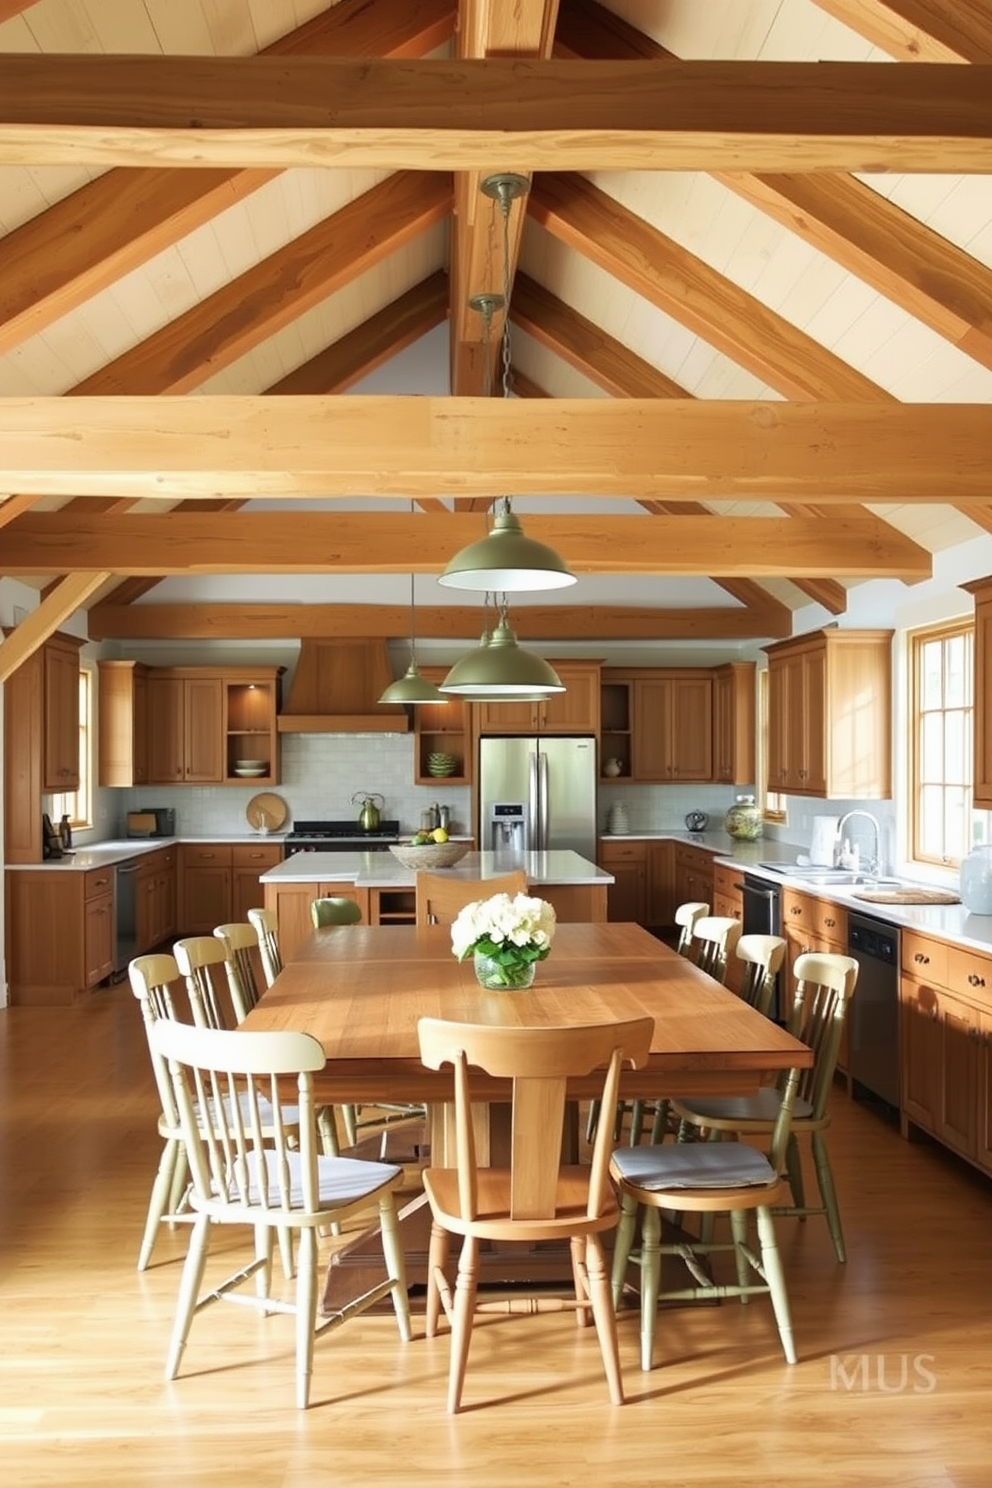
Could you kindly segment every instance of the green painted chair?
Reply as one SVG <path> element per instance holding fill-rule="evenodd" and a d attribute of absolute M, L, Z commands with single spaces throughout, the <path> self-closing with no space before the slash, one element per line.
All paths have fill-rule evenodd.
<path fill-rule="evenodd" d="M 363 917 L 361 907 L 354 901 L 344 897 L 317 897 L 311 903 L 310 909 L 312 922 L 315 928 L 347 925 L 360 923 Z"/>
<path fill-rule="evenodd" d="M 632 1261 L 639 1267 L 641 1369 L 652 1370 L 657 1309 L 660 1301 L 705 1300 L 738 1297 L 744 1304 L 755 1294 L 770 1294 L 784 1356 L 789 1364 L 796 1361 L 788 1296 L 772 1218 L 787 1191 L 786 1158 L 799 1071 L 791 1070 L 782 1090 L 768 1157 L 745 1142 L 666 1143 L 617 1148 L 610 1169 L 621 1200 L 621 1214 L 615 1240 L 612 1279 L 614 1307 L 619 1308 L 624 1292 L 627 1270 Z M 698 1213 L 704 1221 L 721 1212 L 730 1216 L 731 1238 L 726 1243 L 680 1233 L 676 1240 L 663 1240 L 662 1210 L 684 1215 Z M 663 1255 L 678 1257 L 685 1264 L 691 1281 L 686 1286 L 662 1289 L 661 1263 Z M 733 1252 L 737 1282 L 715 1281 L 708 1258 L 716 1251 Z M 751 1213 L 756 1217 L 757 1249 L 748 1233 Z M 638 1215 L 642 1216 L 640 1247 L 635 1250 L 633 1244 Z"/>
<path fill-rule="evenodd" d="M 795 962 L 796 985 L 789 1030 L 814 1051 L 814 1065 L 801 1072 L 786 1155 L 792 1203 L 779 1205 L 774 1212 L 804 1219 L 810 1215 L 825 1215 L 839 1263 L 847 1259 L 834 1182 L 824 1134 L 830 1123 L 828 1106 L 846 1013 L 857 982 L 858 962 L 844 954 L 815 952 L 802 955 Z M 711 1138 L 764 1136 L 774 1130 L 783 1098 L 783 1086 L 768 1085 L 750 1097 L 726 1097 L 673 1102 L 673 1107 L 680 1120 L 695 1128 L 707 1130 Z M 810 1135 L 821 1203 L 816 1207 L 806 1204 L 798 1136 Z"/>

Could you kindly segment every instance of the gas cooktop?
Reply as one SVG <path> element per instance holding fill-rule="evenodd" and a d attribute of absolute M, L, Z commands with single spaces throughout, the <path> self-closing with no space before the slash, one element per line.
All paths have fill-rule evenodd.
<path fill-rule="evenodd" d="M 305 820 L 295 821 L 291 830 L 284 839 L 285 855 L 300 851 L 341 851 L 370 850 L 385 851 L 391 843 L 398 843 L 400 835 L 398 820 L 382 820 L 378 828 L 362 830 L 354 819 L 344 820 Z"/>

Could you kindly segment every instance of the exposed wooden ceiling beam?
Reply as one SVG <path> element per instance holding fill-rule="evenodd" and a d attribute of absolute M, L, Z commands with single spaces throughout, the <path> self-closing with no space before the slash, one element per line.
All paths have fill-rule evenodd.
<path fill-rule="evenodd" d="M 70 513 L 28 513 L 4 531 L 3 566 L 8 575 L 103 568 L 122 575 L 185 573 L 436 573 L 462 547 L 480 536 L 480 522 L 474 515 L 329 512 L 272 512 L 131 514 L 123 520 L 87 516 L 75 509 Z M 527 532 L 561 550 L 576 573 L 781 575 L 795 572 L 823 578 L 838 574 L 918 578 L 931 574 L 931 555 L 873 516 L 835 520 L 796 518 L 723 518 L 716 523 L 707 515 L 654 519 L 625 516 L 527 516 Z"/>
<path fill-rule="evenodd" d="M 814 0 L 820 7 L 883 50 L 902 61 L 930 61 L 992 63 L 992 7 L 987 0 Z"/>
<path fill-rule="evenodd" d="M 0 22 L 7 20 L 32 7 L 39 0 L 0 0 Z"/>
<path fill-rule="evenodd" d="M 885 396 L 874 383 L 774 311 L 582 176 L 544 173 L 536 178 L 528 202 L 529 215 L 553 235 L 740 364 L 771 383 L 783 396 L 798 398 L 849 398 Z"/>
<path fill-rule="evenodd" d="M 0 644 L 0 683 L 4 682 L 26 659 L 110 577 L 109 572 L 73 573 L 61 580 Z"/>
<path fill-rule="evenodd" d="M 31 495 L 13 495 L 4 499 L 0 505 L 0 527 L 4 527 L 29 510 L 35 505 L 39 498 Z"/>
<path fill-rule="evenodd" d="M 992 270 L 853 177 L 840 175 L 784 173 L 762 175 L 715 172 L 717 180 L 830 257 L 984 365 L 992 367 Z M 594 0 L 572 0 L 561 16 L 556 37 L 556 53 L 565 56 L 620 59 L 657 58 L 679 65 L 673 54 Z M 862 10 L 861 0 L 839 8 Z M 982 0 L 984 8 L 992 18 L 992 0 Z"/>
<path fill-rule="evenodd" d="M 409 611 L 405 606 L 355 605 L 158 605 L 110 606 L 100 604 L 88 611 L 90 639 L 235 639 L 258 640 L 303 637 L 399 637 L 408 635 Z M 705 639 L 737 640 L 784 637 L 791 633 L 790 611 L 771 602 L 763 610 L 730 606 L 663 610 L 646 607 L 521 605 L 510 612 L 511 627 L 522 640 L 574 640 L 588 637 L 591 641 Z M 460 640 L 479 636 L 481 609 L 463 606 L 417 606 L 418 638 Z"/>
<path fill-rule="evenodd" d="M 511 318 L 522 325 L 535 339 L 562 357 L 583 374 L 615 396 L 655 397 L 687 397 L 688 393 L 676 383 L 526 276 L 518 275 Z M 823 580 L 820 595 L 825 594 L 828 583 L 833 586 L 831 612 L 841 614 L 846 606 L 846 591 L 833 580 Z M 672 515 L 714 515 L 699 503 L 686 503 L 672 508 Z M 757 584 L 753 584 L 752 602 L 768 598 Z M 665 503 L 642 502 L 649 509 L 662 513 L 666 510 Z M 794 579 L 804 593 L 809 593 L 802 580 Z M 855 506 L 850 516 L 861 511 Z"/>
<path fill-rule="evenodd" d="M 508 169 L 867 170 L 992 172 L 992 77 L 986 68 L 935 64 L 909 69 L 869 63 L 682 62 L 677 68 L 655 62 L 500 59 L 432 60 L 119 56 L 98 54 L 81 57 L 0 54 L 0 164 L 235 166 L 275 169 L 293 166 L 436 170 Z"/>
<path fill-rule="evenodd" d="M 0 355 L 39 331 L 273 178 L 274 172 L 229 170 L 182 172 L 148 168 L 110 170 L 0 239 Z M 451 0 L 343 0 L 272 44 L 263 56 L 312 55 L 422 57 L 449 39 L 454 29 L 455 7 Z"/>
<path fill-rule="evenodd" d="M 563 495 L 705 499 L 766 499 L 780 503 L 984 501 L 988 495 L 989 415 L 987 406 L 966 404 L 902 405 L 894 402 L 818 403 L 617 399 L 468 399 L 426 396 L 87 398 L 6 397 L 0 400 L 0 488 L 29 494 L 152 497 L 318 496 Z"/>
<path fill-rule="evenodd" d="M 84 396 L 116 394 L 190 391 L 337 290 L 399 249 L 446 216 L 451 206 L 451 177 L 403 172 L 392 175 L 204 299 L 74 387 L 71 393 Z"/>
<path fill-rule="evenodd" d="M 483 179 L 499 170 L 498 156 L 489 168 L 456 173 L 454 184 L 454 206 L 450 252 L 451 296 L 450 389 L 455 395 L 478 395 L 499 384 L 495 372 L 504 324 L 503 310 L 494 311 L 488 331 L 483 317 L 468 306 L 471 298 L 481 293 L 504 293 L 504 276 L 513 284 L 526 205 L 520 198 L 509 209 L 507 220 L 506 277 L 504 273 L 503 222 L 500 207 L 480 192 Z M 519 0 L 511 6 L 500 0 L 461 0 L 456 40 L 459 59 L 492 57 L 545 57 L 550 55 L 559 0 Z"/>

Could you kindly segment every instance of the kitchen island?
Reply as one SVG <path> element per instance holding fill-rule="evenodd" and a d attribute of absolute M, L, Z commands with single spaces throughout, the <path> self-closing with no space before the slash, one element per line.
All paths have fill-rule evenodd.
<path fill-rule="evenodd" d="M 262 875 L 266 907 L 277 912 L 280 945 L 287 956 L 311 931 L 309 907 L 313 897 L 334 894 L 357 902 L 368 924 L 414 923 L 416 873 L 387 852 L 327 853 L 296 853 Z M 453 877 L 470 879 L 496 877 L 521 866 L 525 870 L 531 891 L 552 903 L 562 922 L 604 922 L 607 918 L 607 887 L 614 881 L 611 874 L 571 850 L 554 851 L 517 854 L 471 851 L 446 873 Z"/>

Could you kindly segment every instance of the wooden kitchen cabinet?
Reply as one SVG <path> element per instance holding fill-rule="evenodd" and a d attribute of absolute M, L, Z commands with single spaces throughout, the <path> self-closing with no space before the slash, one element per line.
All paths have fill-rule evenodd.
<path fill-rule="evenodd" d="M 153 669 L 148 678 L 149 743 L 149 784 L 221 783 L 224 779 L 223 688 L 220 676 L 187 675 L 172 669 Z"/>
<path fill-rule="evenodd" d="M 706 903 L 712 909 L 714 886 L 714 865 L 712 853 L 693 844 L 685 843 L 675 843 L 675 888 L 676 908 L 683 903 L 694 902 Z"/>
<path fill-rule="evenodd" d="M 675 844 L 671 839 L 646 841 L 647 871 L 647 903 L 645 924 L 649 927 L 661 927 L 673 925 L 676 905 Z"/>
<path fill-rule="evenodd" d="M 891 797 L 891 630 L 824 630 L 766 647 L 769 660 L 769 726 L 768 789 L 775 792 L 838 799 L 881 799 Z"/>
<path fill-rule="evenodd" d="M 550 695 L 542 702 L 477 703 L 475 725 L 477 734 L 592 734 L 598 736 L 600 729 L 600 663 L 596 661 L 552 661 L 552 665 L 567 690 L 563 693 Z"/>
<path fill-rule="evenodd" d="M 249 909 L 265 907 L 265 886 L 259 883 L 259 876 L 283 861 L 283 850 L 279 843 L 235 843 L 232 848 L 232 897 L 231 920 L 240 923 L 247 922 Z"/>
<path fill-rule="evenodd" d="M 242 668 L 148 668 L 147 687 L 148 783 L 153 784 L 223 784 L 261 786 L 279 783 L 280 774 L 280 743 L 277 725 L 282 667 Z M 237 774 L 240 760 L 261 760 L 265 771 L 251 775 Z"/>
<path fill-rule="evenodd" d="M 712 780 L 713 770 L 712 675 L 708 672 L 694 672 L 687 669 L 685 674 L 635 679 L 633 689 L 633 707 L 632 778 L 639 781 L 691 782 Z"/>
<path fill-rule="evenodd" d="M 182 936 L 212 933 L 215 927 L 231 920 L 232 886 L 232 845 L 228 843 L 182 843 L 179 847 L 179 906 L 178 913 L 179 931 Z"/>
<path fill-rule="evenodd" d="M 42 786 L 45 791 L 71 792 L 79 789 L 80 727 L 79 694 L 79 653 L 81 642 L 71 637 L 55 634 L 42 647 L 44 674 L 44 758 Z"/>
<path fill-rule="evenodd" d="M 97 662 L 98 764 L 98 784 L 107 787 L 129 787 L 148 783 L 148 669 L 144 664 L 131 660 L 105 660 Z"/>
<path fill-rule="evenodd" d="M 49 638 L 8 677 L 4 685 L 4 840 L 6 864 L 26 864 L 42 862 L 42 793 L 50 791 L 70 791 L 79 788 L 79 639 L 59 633 Z"/>
<path fill-rule="evenodd" d="M 434 785 L 440 780 L 449 785 L 465 785 L 471 783 L 473 776 L 474 732 L 473 708 L 459 696 L 451 695 L 447 703 L 439 704 L 430 703 L 417 705 L 414 709 L 415 766 L 414 771 L 415 783 Z M 431 753 L 448 753 L 458 762 L 452 774 L 445 776 L 431 775 L 428 764 Z M 442 682 L 450 669 L 443 666 L 424 666 L 419 669 L 424 677 L 437 684 Z"/>
<path fill-rule="evenodd" d="M 599 844 L 599 866 L 615 877 L 615 882 L 607 888 L 608 920 L 646 924 L 647 902 L 647 841 L 640 839 L 609 840 L 601 838 Z"/>
<path fill-rule="evenodd" d="M 714 863 L 713 879 L 712 912 L 714 916 L 732 918 L 742 925 L 743 919 L 743 896 L 741 888 L 741 870 Z M 743 963 L 734 955 L 727 964 L 726 984 L 740 996 L 742 984 Z"/>
<path fill-rule="evenodd" d="M 610 681 L 603 680 L 600 689 L 600 757 L 599 762 L 600 778 L 605 781 L 630 780 L 632 768 L 632 682 L 628 680 Z M 616 760 L 619 764 L 619 773 L 615 775 L 605 775 L 604 770 L 608 760 Z"/>
<path fill-rule="evenodd" d="M 918 1126 L 987 1173 L 992 1174 L 992 957 L 969 948 L 953 946 L 920 934 L 904 931 L 901 940 L 900 1018 L 901 1071 L 901 1123 L 904 1136 L 912 1125 Z"/>
<path fill-rule="evenodd" d="M 113 868 L 92 869 L 84 873 L 65 866 L 32 870 L 9 869 L 6 875 L 7 934 L 6 938 L 10 1001 L 13 1006 L 69 1006 L 85 998 L 91 990 L 112 973 L 114 957 Z"/>
<path fill-rule="evenodd" d="M 732 662 L 715 668 L 713 672 L 713 779 L 718 782 L 737 785 L 754 784 L 756 776 L 756 664 L 749 662 Z"/>
<path fill-rule="evenodd" d="M 136 903 L 136 938 L 138 954 L 145 954 L 177 933 L 177 887 L 178 849 L 173 846 L 152 851 L 137 858 Z"/>

